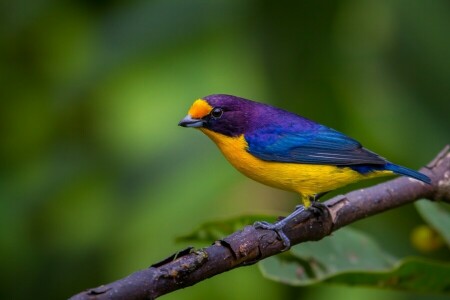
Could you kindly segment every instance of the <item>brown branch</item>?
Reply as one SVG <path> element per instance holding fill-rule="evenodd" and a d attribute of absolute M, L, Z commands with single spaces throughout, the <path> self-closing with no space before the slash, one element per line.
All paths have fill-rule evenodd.
<path fill-rule="evenodd" d="M 234 268 L 252 264 L 283 251 L 284 246 L 275 232 L 268 230 L 256 229 L 252 226 L 247 226 L 242 230 L 236 232 L 206 248 L 193 251 L 189 248 L 179 252 L 159 263 L 155 264 L 148 268 L 134 273 L 123 279 L 82 292 L 72 297 L 72 300 L 91 299 L 154 299 L 169 292 L 193 285 L 203 280 Z M 369 216 L 410 203 L 422 198 L 444 201 L 450 203 L 450 147 L 448 144 L 432 162 L 420 170 L 432 179 L 432 184 L 428 185 L 405 177 L 400 177 L 372 187 L 351 192 L 345 195 L 335 197 L 323 203 L 329 208 L 322 215 L 315 215 L 308 211 L 304 212 L 310 216 L 300 223 L 293 221 L 285 226 L 285 232 L 293 244 L 314 240 L 319 240 L 327 236 L 336 230 L 351 223 Z"/>

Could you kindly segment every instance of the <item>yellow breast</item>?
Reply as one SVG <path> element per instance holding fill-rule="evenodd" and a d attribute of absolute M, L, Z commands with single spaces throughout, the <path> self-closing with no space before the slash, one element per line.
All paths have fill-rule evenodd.
<path fill-rule="evenodd" d="M 229 137 L 209 130 L 204 128 L 199 129 L 213 140 L 230 163 L 239 171 L 250 178 L 267 185 L 281 189 L 299 193 L 303 199 L 319 193 L 330 191 L 356 181 L 363 179 L 393 174 L 389 171 L 374 172 L 363 175 L 349 168 L 326 165 L 302 164 L 264 161 L 253 156 L 246 150 L 248 145 L 243 135 L 236 137 Z"/>

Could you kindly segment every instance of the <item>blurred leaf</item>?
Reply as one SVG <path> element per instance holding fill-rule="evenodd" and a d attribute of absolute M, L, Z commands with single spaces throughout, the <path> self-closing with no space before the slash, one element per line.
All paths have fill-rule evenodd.
<path fill-rule="evenodd" d="M 415 227 L 412 231 L 410 235 L 411 242 L 414 247 L 423 253 L 427 253 L 432 252 L 443 247 L 445 244 L 444 240 L 440 234 L 433 228 L 427 225 L 420 225 Z"/>
<path fill-rule="evenodd" d="M 311 284 L 329 277 L 334 274 L 351 271 L 360 270 L 383 270 L 392 265 L 395 259 L 383 251 L 374 241 L 364 234 L 354 229 L 345 228 L 337 232 L 330 237 L 317 242 L 308 242 L 292 247 L 290 254 L 293 258 L 284 266 L 283 258 L 279 260 L 280 264 L 280 268 L 273 268 L 273 258 L 271 258 L 269 263 L 263 262 L 262 265 L 264 271 L 269 277 L 284 278 L 282 281 L 297 285 Z M 295 276 L 291 276 L 293 271 L 295 271 Z"/>
<path fill-rule="evenodd" d="M 450 246 L 450 213 L 449 206 L 439 203 L 434 203 L 430 201 L 426 200 L 427 201 L 416 201 L 415 205 L 420 214 L 436 231 L 440 233 L 445 240 L 446 244 Z"/>
<path fill-rule="evenodd" d="M 241 216 L 224 220 L 212 221 L 204 223 L 190 233 L 176 238 L 176 242 L 196 242 L 209 243 L 224 237 L 238 230 L 243 228 L 244 226 L 253 224 L 254 222 L 263 220 L 271 222 L 275 221 L 275 217 L 271 216 L 257 215 L 247 215 L 245 216 Z"/>
<path fill-rule="evenodd" d="M 353 271 L 342 273 L 329 274 L 329 277 L 323 278 L 322 282 L 350 285 L 369 286 L 381 288 L 401 290 L 407 290 L 413 292 L 442 293 L 449 294 L 450 280 L 448 276 L 450 269 L 450 264 L 446 264 L 415 258 L 409 258 L 400 261 L 390 269 L 374 272 L 369 270 Z M 270 258 L 259 264 L 264 276 L 276 281 L 294 285 L 302 286 L 317 283 L 321 281 L 318 279 L 307 281 L 303 281 L 298 278 L 303 276 L 304 270 L 300 263 L 286 262 L 280 259 L 274 258 Z"/>
<path fill-rule="evenodd" d="M 293 247 L 290 253 L 272 257 L 263 261 L 259 265 L 264 276 L 273 280 L 291 285 L 302 286 L 309 285 L 321 282 L 369 286 L 413 291 L 418 292 L 450 293 L 450 279 L 448 275 L 450 271 L 450 264 L 446 263 L 429 261 L 417 258 L 409 258 L 397 261 L 389 254 L 384 251 L 369 237 L 353 229 L 346 228 L 339 231 L 334 235 L 319 242 L 310 242 Z"/>

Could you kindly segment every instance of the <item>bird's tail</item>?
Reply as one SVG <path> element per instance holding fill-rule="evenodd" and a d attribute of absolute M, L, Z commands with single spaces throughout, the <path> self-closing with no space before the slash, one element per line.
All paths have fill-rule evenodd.
<path fill-rule="evenodd" d="M 427 176 L 417 171 L 401 166 L 390 163 L 385 164 L 385 169 L 388 170 L 392 171 L 395 173 L 402 175 L 408 176 L 421 181 L 425 183 L 430 184 L 431 183 L 431 179 Z"/>

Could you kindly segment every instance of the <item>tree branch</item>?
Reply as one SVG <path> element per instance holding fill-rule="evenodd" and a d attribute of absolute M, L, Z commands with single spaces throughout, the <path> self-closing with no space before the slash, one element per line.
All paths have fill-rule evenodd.
<path fill-rule="evenodd" d="M 169 292 L 193 285 L 203 280 L 234 268 L 249 265 L 268 257 L 282 252 L 284 246 L 275 232 L 268 230 L 256 229 L 252 226 L 247 226 L 242 230 L 234 233 L 208 247 L 194 251 L 190 248 L 183 250 L 160 262 L 155 264 L 148 268 L 134 273 L 123 279 L 82 292 L 72 297 L 71 300 L 114 299 L 154 299 Z M 372 187 L 351 192 L 345 195 L 335 197 L 325 202 L 327 209 L 323 214 L 315 215 L 310 211 L 305 211 L 306 220 L 300 222 L 293 220 L 285 226 L 285 233 L 291 241 L 292 245 L 307 241 L 320 240 L 340 228 L 363 218 L 410 203 L 423 198 L 435 201 L 439 200 L 450 203 L 450 147 L 448 144 L 430 164 L 420 170 L 432 179 L 431 186 L 406 177 L 400 177 Z"/>

